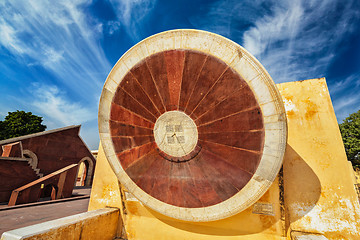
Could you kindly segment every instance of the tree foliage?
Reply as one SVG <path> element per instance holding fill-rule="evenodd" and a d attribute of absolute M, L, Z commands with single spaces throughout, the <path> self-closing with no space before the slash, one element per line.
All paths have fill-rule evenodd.
<path fill-rule="evenodd" d="M 46 130 L 46 126 L 42 124 L 42 117 L 34 115 L 30 112 L 20 111 L 18 110 L 14 112 L 9 112 L 4 121 L 0 121 L 0 140 L 16 137 L 39 132 Z"/>
<path fill-rule="evenodd" d="M 356 112 L 349 115 L 343 122 L 344 123 L 339 124 L 340 129 L 346 152 L 349 161 L 351 161 L 355 169 L 360 167 L 360 110 Z"/>

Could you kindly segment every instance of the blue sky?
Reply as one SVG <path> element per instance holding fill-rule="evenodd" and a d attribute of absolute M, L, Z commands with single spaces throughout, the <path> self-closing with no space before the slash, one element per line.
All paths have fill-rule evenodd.
<path fill-rule="evenodd" d="M 234 0 L 212 1 L 184 0 L 180 1 L 130 0 L 87 1 L 83 0 L 56 1 L 46 0 L 0 0 L 0 119 L 4 118 L 9 111 L 22 110 L 32 112 L 43 117 L 48 130 L 74 124 L 82 124 L 81 135 L 92 150 L 98 148 L 97 113 L 98 103 L 102 87 L 110 70 L 123 53 L 139 41 L 149 36 L 166 30 L 182 28 L 201 29 L 220 34 L 242 45 L 258 59 L 268 71 L 276 83 L 322 77 L 326 77 L 336 114 L 339 122 L 360 108 L 360 0 Z"/>

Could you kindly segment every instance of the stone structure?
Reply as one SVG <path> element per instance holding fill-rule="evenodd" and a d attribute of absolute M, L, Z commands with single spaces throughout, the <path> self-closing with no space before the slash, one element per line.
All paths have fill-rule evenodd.
<path fill-rule="evenodd" d="M 95 159 L 79 135 L 80 126 L 71 126 L 63 128 L 56 129 L 0 141 L 0 172 L 1 170 L 0 179 L 1 184 L 0 189 L 0 202 L 5 202 L 9 201 L 10 195 L 13 190 L 40 178 L 70 165 L 85 162 L 88 169 L 86 182 L 89 187 L 91 183 L 93 174 L 93 169 L 95 165 Z"/>
<path fill-rule="evenodd" d="M 108 227 L 103 227 L 104 239 L 119 237 L 123 239 L 271 239 L 360 239 L 360 208 L 355 186 L 354 173 L 347 160 L 325 79 L 316 79 L 275 85 L 266 71 L 255 58 L 237 44 L 217 35 L 206 32 L 193 30 L 176 30 L 159 34 L 144 40 L 125 53 L 110 73 L 103 89 L 99 111 L 99 128 L 101 140 L 87 218 L 70 223 L 60 220 L 56 223 L 63 223 L 52 236 L 61 235 L 91 219 L 101 208 L 119 208 L 119 221 L 112 220 Z M 3 239 L 21 239 L 25 236 L 41 236 L 46 232 L 51 233 L 51 228 L 40 225 L 8 232 L 3 235 Z M 70 238 L 82 239 L 74 229 Z M 86 235 L 91 231 L 82 229 Z"/>

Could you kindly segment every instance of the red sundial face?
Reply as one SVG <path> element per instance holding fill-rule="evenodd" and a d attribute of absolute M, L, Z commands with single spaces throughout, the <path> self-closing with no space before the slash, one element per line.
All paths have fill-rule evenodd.
<path fill-rule="evenodd" d="M 110 133 L 114 148 L 122 167 L 135 184 L 148 194 L 161 201 L 179 207 L 194 208 L 211 206 L 230 198 L 242 189 L 249 181 L 255 172 L 261 160 L 264 142 L 264 127 L 261 109 L 251 89 L 238 73 L 216 57 L 192 50 L 171 50 L 154 54 L 142 60 L 129 71 L 118 86 L 111 104 L 110 123 Z"/>

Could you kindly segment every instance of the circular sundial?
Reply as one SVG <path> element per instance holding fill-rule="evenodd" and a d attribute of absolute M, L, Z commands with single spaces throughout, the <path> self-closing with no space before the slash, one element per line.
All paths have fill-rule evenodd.
<path fill-rule="evenodd" d="M 167 216 L 188 221 L 211 221 L 231 216 L 242 211 L 257 201 L 267 190 L 274 180 L 281 166 L 286 144 L 286 117 L 281 97 L 273 81 L 261 64 L 244 49 L 235 43 L 218 35 L 202 31 L 192 30 L 176 30 L 158 34 L 148 38 L 137 44 L 121 57 L 108 76 L 101 96 L 99 112 L 99 128 L 101 141 L 107 158 L 116 175 L 125 188 L 147 206 Z"/>

